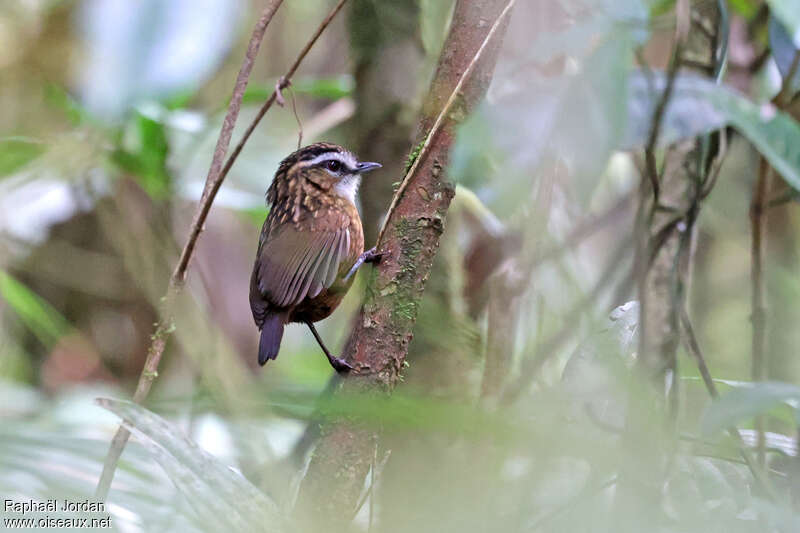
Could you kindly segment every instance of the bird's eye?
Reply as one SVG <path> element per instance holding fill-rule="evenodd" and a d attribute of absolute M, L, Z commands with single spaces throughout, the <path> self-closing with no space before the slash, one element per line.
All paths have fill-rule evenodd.
<path fill-rule="evenodd" d="M 326 164 L 327 169 L 332 172 L 338 172 L 341 168 L 341 164 L 342 163 L 337 160 L 329 160 Z"/>

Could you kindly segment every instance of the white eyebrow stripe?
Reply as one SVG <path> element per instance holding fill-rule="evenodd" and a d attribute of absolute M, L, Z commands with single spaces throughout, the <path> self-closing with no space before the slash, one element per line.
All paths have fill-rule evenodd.
<path fill-rule="evenodd" d="M 337 160 L 344 164 L 349 169 L 356 169 L 357 162 L 354 156 L 348 152 L 326 152 L 310 160 L 301 162 L 303 167 L 308 167 L 313 166 L 325 161 L 332 160 Z"/>

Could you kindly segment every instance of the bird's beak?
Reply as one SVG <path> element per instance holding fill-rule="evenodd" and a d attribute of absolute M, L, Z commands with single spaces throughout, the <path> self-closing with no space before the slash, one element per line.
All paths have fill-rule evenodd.
<path fill-rule="evenodd" d="M 382 167 L 382 165 L 378 163 L 374 162 L 362 162 L 357 164 L 357 174 L 362 174 Z"/>

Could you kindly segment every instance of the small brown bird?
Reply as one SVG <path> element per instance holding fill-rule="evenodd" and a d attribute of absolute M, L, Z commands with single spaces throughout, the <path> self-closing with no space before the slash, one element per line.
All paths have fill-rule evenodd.
<path fill-rule="evenodd" d="M 258 359 L 260 366 L 277 357 L 285 325 L 294 321 L 307 324 L 333 367 L 338 373 L 353 369 L 344 359 L 333 356 L 324 344 L 313 324 L 329 316 L 337 307 L 352 284 L 352 276 L 362 263 L 379 261 L 380 257 L 373 249 L 365 252 L 362 224 L 354 201 L 362 174 L 381 167 L 378 163 L 357 161 L 354 155 L 340 146 L 328 143 L 318 143 L 301 148 L 282 161 L 267 192 L 270 211 L 261 231 L 257 255 L 251 279 L 249 299 L 254 320 L 261 332 Z"/>

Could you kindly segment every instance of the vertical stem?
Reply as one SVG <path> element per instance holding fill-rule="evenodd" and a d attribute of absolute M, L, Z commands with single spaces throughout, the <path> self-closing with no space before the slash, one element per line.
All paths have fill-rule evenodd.
<path fill-rule="evenodd" d="M 510 371 L 513 354 L 518 308 L 517 301 L 520 291 L 514 275 L 517 266 L 513 260 L 508 260 L 489 281 L 489 290 L 487 340 L 484 371 L 481 386 L 481 398 L 483 402 L 496 400 L 502 390 Z"/>
<path fill-rule="evenodd" d="M 752 356 L 751 377 L 753 381 L 761 381 L 766 379 L 766 352 L 767 348 L 766 325 L 766 294 L 764 278 L 764 255 L 766 236 L 766 196 L 769 189 L 770 167 L 762 156 L 759 161 L 758 175 L 754 186 L 750 210 L 751 232 L 751 286 Z M 755 424 L 758 437 L 757 444 L 757 455 L 759 463 L 763 468 L 765 462 L 765 446 L 764 423 L 763 416 L 758 416 Z"/>

